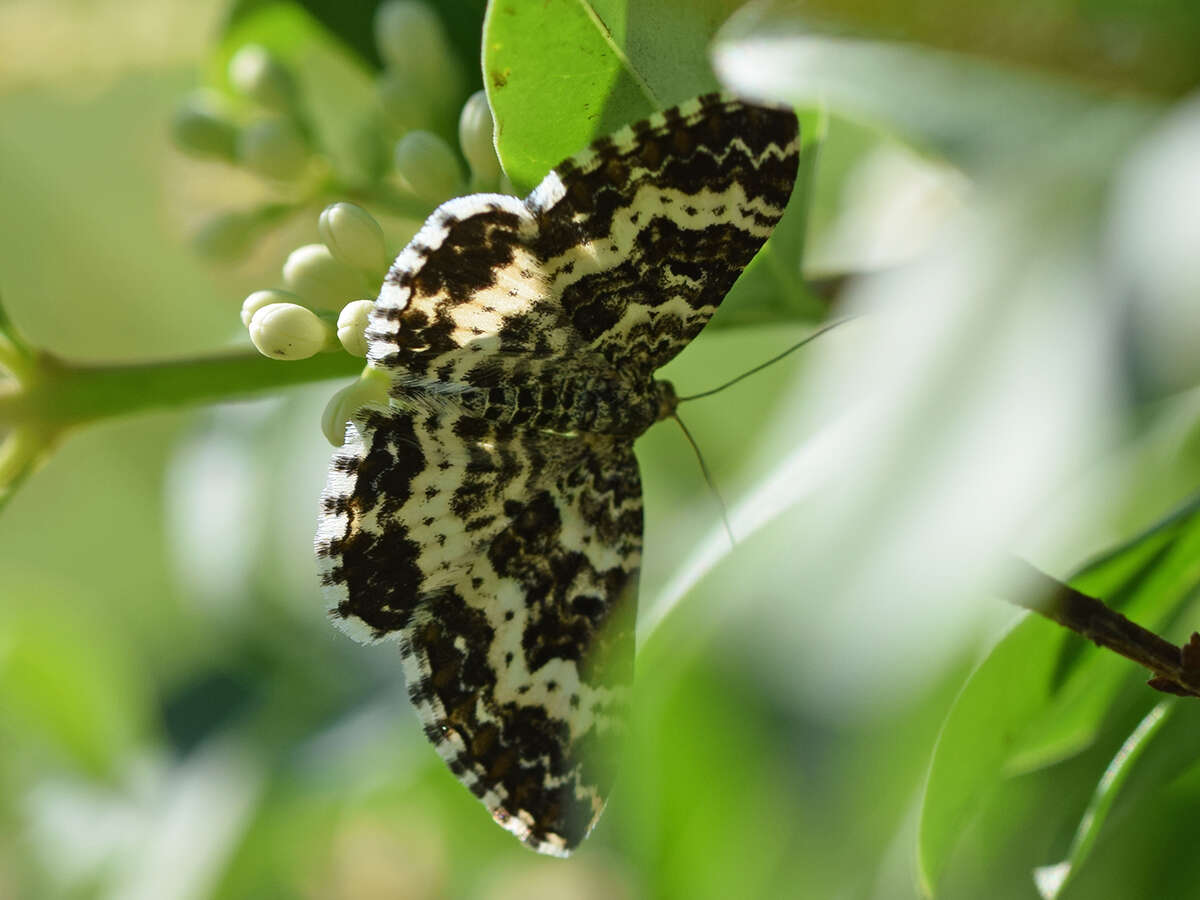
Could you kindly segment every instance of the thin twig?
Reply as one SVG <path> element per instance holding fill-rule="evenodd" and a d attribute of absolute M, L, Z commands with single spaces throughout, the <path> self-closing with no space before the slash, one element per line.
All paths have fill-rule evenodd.
<path fill-rule="evenodd" d="M 1133 622 L 1098 599 L 1085 594 L 1043 573 L 1025 561 L 1014 557 L 1010 562 L 1010 570 L 1022 583 L 1024 589 L 1012 591 L 1006 599 L 1015 604 L 1031 610 L 1077 633 L 1098 645 L 1134 661 L 1154 674 L 1147 684 L 1156 690 L 1182 696 L 1200 697 L 1200 633 L 1193 633 L 1188 643 L 1181 648 Z"/>

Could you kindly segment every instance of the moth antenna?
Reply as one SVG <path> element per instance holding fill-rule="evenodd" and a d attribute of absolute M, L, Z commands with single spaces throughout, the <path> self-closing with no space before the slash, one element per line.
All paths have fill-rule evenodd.
<path fill-rule="evenodd" d="M 707 465 L 698 445 L 691 433 L 676 411 L 671 417 L 676 421 L 693 450 L 696 456 L 705 481 L 715 498 L 720 510 L 722 521 L 732 546 L 736 546 L 736 540 L 728 516 L 727 508 L 710 470 Z"/>
<path fill-rule="evenodd" d="M 724 390 L 770 366 L 782 360 L 794 352 L 822 335 L 847 322 L 853 320 L 857 316 L 849 316 L 826 324 L 779 354 L 724 383 L 714 388 L 695 394 L 679 398 L 677 402 L 682 403 L 710 396 Z"/>

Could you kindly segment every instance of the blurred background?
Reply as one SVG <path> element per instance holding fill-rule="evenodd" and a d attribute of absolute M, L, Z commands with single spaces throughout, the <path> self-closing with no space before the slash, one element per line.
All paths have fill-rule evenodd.
<path fill-rule="evenodd" d="M 625 4 L 595 4 L 636 68 L 660 44 L 694 51 L 728 87 L 801 106 L 812 166 L 791 217 L 800 240 L 777 258 L 792 306 L 736 292 L 719 320 L 665 372 L 683 394 L 702 391 L 771 357 L 829 318 L 856 318 L 754 379 L 682 410 L 730 506 L 737 547 L 724 538 L 717 504 L 679 431 L 661 424 L 639 441 L 647 516 L 636 712 L 621 777 L 597 829 L 569 862 L 537 858 L 497 827 L 427 746 L 407 701 L 395 648 L 358 646 L 327 625 L 310 547 L 330 449 L 320 427 L 326 401 L 353 376 L 235 403 L 107 420 L 71 432 L 0 513 L 0 898 L 483 898 L 788 897 L 807 898 L 1200 896 L 1193 848 L 1200 777 L 1192 762 L 1199 715 L 1181 700 L 1147 738 L 1135 729 L 1159 701 L 1133 669 L 1036 620 L 1020 624 L 991 581 L 995 566 L 1016 551 L 1062 579 L 1091 562 L 1088 585 L 1177 641 L 1196 626 L 1195 494 L 1200 483 L 1200 100 L 1189 95 L 1199 80 L 1200 10 L 1163 0 L 1149 18 L 1140 2 L 985 4 L 978 16 L 933 4 L 760 4 L 653 2 L 625 18 Z M 251 345 L 237 314 L 246 294 L 277 285 L 289 251 L 318 239 L 317 215 L 339 186 L 319 177 L 305 190 L 179 140 L 180 111 L 226 90 L 229 59 L 248 41 L 266 43 L 293 67 L 380 103 L 370 121 L 391 145 L 418 125 L 453 145 L 460 104 L 478 88 L 483 3 L 435 4 L 455 74 L 442 108 L 414 113 L 397 97 L 374 3 L 350 4 L 5 0 L 0 6 L 0 282 L 6 309 L 30 343 L 73 362 L 120 363 L 200 356 Z M 395 250 L 419 227 L 419 201 L 373 210 Z M 676 101 L 717 83 L 649 74 L 649 83 Z M 1068 860 L 1075 870 L 1056 888 L 1033 870 Z M 288 210 L 221 224 L 229 210 L 279 208 Z"/>

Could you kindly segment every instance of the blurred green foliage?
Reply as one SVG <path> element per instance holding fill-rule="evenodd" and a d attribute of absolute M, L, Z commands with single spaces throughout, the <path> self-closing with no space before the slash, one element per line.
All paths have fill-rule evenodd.
<path fill-rule="evenodd" d="M 394 648 L 355 646 L 326 625 L 310 540 L 329 450 L 320 434 L 321 405 L 339 384 L 321 384 L 240 406 L 141 414 L 70 432 L 0 516 L 0 897 L 580 897 L 1036 897 L 1035 868 L 1074 863 L 1060 897 L 1193 896 L 1200 779 L 1194 757 L 1200 707 L 1180 699 L 1152 730 L 1135 731 L 1159 701 L 1134 668 L 1037 619 L 1017 621 L 997 602 L 985 564 L 1014 547 L 1177 641 L 1195 628 L 1200 565 L 1194 497 L 1200 484 L 1197 369 L 1186 366 L 1190 318 L 1154 301 L 1165 282 L 1194 300 L 1187 259 L 1166 258 L 1150 280 L 1129 257 L 1129 225 L 1150 165 L 1189 199 L 1199 156 L 1155 151 L 1190 134 L 1200 9 L 1116 0 L 1071 11 L 990 2 L 972 11 L 932 4 L 832 4 L 821 24 L 867 38 L 849 66 L 826 70 L 827 107 L 777 59 L 798 60 L 811 23 L 787 3 L 759 4 L 718 29 L 737 4 L 517 2 L 437 4 L 463 82 L 431 128 L 452 141 L 456 106 L 483 83 L 498 119 L 500 156 L 518 188 L 599 133 L 716 85 L 710 43 L 722 78 L 804 106 L 807 168 L 785 227 L 721 310 L 721 321 L 665 373 L 687 394 L 751 367 L 803 335 L 825 309 L 802 276 L 843 264 L 886 271 L 857 281 L 844 308 L 886 325 L 839 328 L 809 353 L 683 412 L 733 504 L 739 547 L 725 547 L 712 501 L 681 437 L 662 425 L 638 443 L 648 510 L 637 706 L 621 780 L 596 831 L 569 862 L 536 858 L 498 828 L 427 747 L 406 701 Z M 31 64 L 0 81 L 0 274 L 7 313 L 32 345 L 74 362 L 127 363 L 225 352 L 238 327 L 240 298 L 272 283 L 288 248 L 317 239 L 314 197 L 287 200 L 306 215 L 273 220 L 235 267 L 202 263 L 186 240 L 218 205 L 277 204 L 271 189 L 226 164 L 185 159 L 166 140 L 173 113 L 200 73 L 235 106 L 225 66 L 244 43 L 265 45 L 297 73 L 323 154 L 367 183 L 382 177 L 373 95 L 381 61 L 371 31 L 375 2 L 209 2 L 207 35 L 155 4 L 110 0 L 85 14 L 111 24 L 111 54 L 85 57 L 96 72 Z M 0 7 L 0 30 L 66 60 L 97 32 L 69 27 L 83 7 L 18 3 Z M 164 28 L 169 57 L 125 57 L 130 21 Z M 1193 226 L 1154 193 L 1167 238 Z M 1084 66 L 1079 51 L 1104 38 L 1119 50 Z M 874 40 L 899 34 L 911 40 L 900 57 Z"/>

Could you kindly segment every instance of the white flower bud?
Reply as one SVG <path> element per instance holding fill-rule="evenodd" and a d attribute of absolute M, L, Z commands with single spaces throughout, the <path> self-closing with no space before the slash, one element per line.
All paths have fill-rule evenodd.
<path fill-rule="evenodd" d="M 425 131 L 412 131 L 400 139 L 395 148 L 395 166 L 401 185 L 423 199 L 436 204 L 460 193 L 463 188 L 461 168 L 453 150 L 446 142 L 435 134 Z"/>
<path fill-rule="evenodd" d="M 283 279 L 287 288 L 303 298 L 307 304 L 316 308 L 333 310 L 342 308 L 350 298 L 359 297 L 368 292 L 367 282 L 359 273 L 335 259 L 328 248 L 322 244 L 309 244 L 298 248 L 289 255 L 283 267 Z"/>
<path fill-rule="evenodd" d="M 283 360 L 296 360 L 308 358 L 323 350 L 336 346 L 333 326 L 305 307 L 290 303 L 273 303 L 260 308 L 254 313 L 249 325 L 250 337 L 256 348 L 265 356 Z"/>
<path fill-rule="evenodd" d="M 386 71 L 376 80 L 375 87 L 379 107 L 388 125 L 395 129 L 397 135 L 415 129 L 428 128 L 435 122 L 429 96 L 414 85 L 410 77 L 392 72 Z"/>
<path fill-rule="evenodd" d="M 458 99 L 463 88 L 463 73 L 446 36 L 440 18 L 429 5 L 411 0 L 392 0 L 378 7 L 375 18 L 376 43 L 389 77 L 389 91 L 408 91 L 432 113 L 444 108 Z M 420 122 L 409 127 L 422 127 L 428 123 Z M 400 102 L 397 95 L 391 102 Z"/>
<path fill-rule="evenodd" d="M 471 168 L 473 187 L 494 187 L 500 174 L 500 167 L 494 144 L 494 120 L 485 93 L 481 90 L 473 94 L 464 105 L 459 119 L 459 137 L 461 149 Z"/>
<path fill-rule="evenodd" d="M 381 58 L 387 67 L 401 73 L 420 75 L 419 81 L 427 83 L 433 81 L 449 50 L 441 20 L 430 6 L 413 0 L 391 0 L 377 7 L 374 22 L 375 41 Z"/>
<path fill-rule="evenodd" d="M 337 320 L 337 337 L 347 352 L 354 356 L 366 358 L 368 349 L 365 334 L 369 314 L 374 304 L 373 300 L 357 300 L 346 305 L 342 310 Z"/>
<path fill-rule="evenodd" d="M 228 70 L 230 83 L 240 93 L 266 108 L 280 112 L 287 112 L 294 107 L 296 96 L 296 84 L 290 72 L 261 45 L 249 44 L 239 49 L 230 60 Z"/>
<path fill-rule="evenodd" d="M 238 159 L 248 168 L 261 175 L 282 180 L 292 180 L 302 174 L 308 164 L 310 153 L 303 137 L 291 122 L 282 118 L 260 120 L 248 126 L 238 135 L 237 148 Z"/>
<path fill-rule="evenodd" d="M 178 147 L 191 155 L 202 157 L 215 157 L 231 161 L 235 159 L 238 130 L 236 125 L 227 115 L 218 99 L 204 92 L 198 92 L 185 99 L 174 115 L 171 126 L 172 136 Z"/>
<path fill-rule="evenodd" d="M 322 240 L 331 253 L 338 261 L 367 273 L 371 278 L 381 278 L 389 263 L 383 231 L 378 222 L 363 208 L 347 202 L 339 202 L 326 207 L 319 217 L 318 230 Z"/>
<path fill-rule="evenodd" d="M 240 316 L 243 323 L 247 328 L 255 313 L 263 307 L 271 304 L 282 303 L 299 304 L 300 298 L 290 292 L 273 289 L 255 291 L 247 296 L 242 305 Z"/>
<path fill-rule="evenodd" d="M 368 365 L 358 380 L 336 392 L 330 399 L 323 413 L 321 427 L 328 441 L 335 447 L 340 447 L 344 442 L 347 423 L 359 408 L 370 403 L 387 404 L 390 377 L 385 373 Z"/>
<path fill-rule="evenodd" d="M 354 409 L 352 397 L 356 387 L 356 383 L 341 388 L 330 397 L 322 414 L 321 421 L 321 429 L 328 442 L 334 447 L 340 447 L 344 445 L 346 425 L 353 414 Z"/>

